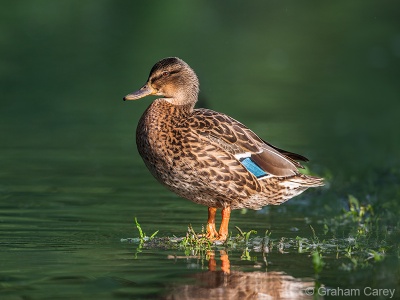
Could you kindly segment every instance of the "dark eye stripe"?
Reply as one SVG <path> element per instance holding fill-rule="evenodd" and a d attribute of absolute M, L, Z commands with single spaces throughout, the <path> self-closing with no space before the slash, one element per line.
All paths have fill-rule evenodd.
<path fill-rule="evenodd" d="M 158 80 L 159 79 L 163 77 L 163 75 L 164 71 L 162 74 L 156 77 L 154 77 L 151 79 L 151 83 L 153 83 L 153 82 Z M 180 70 L 172 70 L 174 71 L 170 71 L 169 74 L 170 75 L 180 72 Z"/>
<path fill-rule="evenodd" d="M 170 75 L 173 74 L 180 72 L 180 70 L 173 70 L 175 71 L 170 71 L 169 73 Z"/>

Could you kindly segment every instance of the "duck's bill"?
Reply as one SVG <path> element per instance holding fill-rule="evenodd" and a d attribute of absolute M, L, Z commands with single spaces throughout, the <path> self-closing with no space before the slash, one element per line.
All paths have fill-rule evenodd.
<path fill-rule="evenodd" d="M 124 97 L 123 100 L 135 100 L 148 96 L 148 95 L 152 95 L 156 93 L 156 91 L 151 88 L 148 84 L 145 84 L 142 88 L 135 92 L 129 94 Z"/>

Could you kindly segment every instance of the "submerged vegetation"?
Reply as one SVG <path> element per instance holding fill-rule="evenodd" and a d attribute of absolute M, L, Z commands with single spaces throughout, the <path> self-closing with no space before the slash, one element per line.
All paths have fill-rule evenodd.
<path fill-rule="evenodd" d="M 387 254 L 399 256 L 400 251 L 398 239 L 399 227 L 395 224 L 390 224 L 375 214 L 372 205 L 364 205 L 354 196 L 348 195 L 348 209 L 344 209 L 341 213 L 333 217 L 315 221 L 316 225 L 309 224 L 310 232 L 309 236 L 285 237 L 276 237 L 272 232 L 267 230 L 263 236 L 259 236 L 255 230 L 244 231 L 236 226 L 237 234 L 232 234 L 223 244 L 211 243 L 205 236 L 204 232 L 196 233 L 190 224 L 185 237 L 156 237 L 157 231 L 150 236 L 146 236 L 135 217 L 135 221 L 139 234 L 138 238 L 125 239 L 121 241 L 137 244 L 136 255 L 141 252 L 143 248 L 179 250 L 184 252 L 185 257 L 191 257 L 206 258 L 210 251 L 219 250 L 241 252 L 240 260 L 257 261 L 257 256 L 262 255 L 264 264 L 268 265 L 268 253 L 301 253 L 309 256 L 317 278 L 322 271 L 333 262 L 341 271 L 351 271 L 370 266 L 374 263 L 384 260 Z M 306 217 L 305 222 L 311 223 Z M 314 230 L 315 225 L 320 230 Z"/>

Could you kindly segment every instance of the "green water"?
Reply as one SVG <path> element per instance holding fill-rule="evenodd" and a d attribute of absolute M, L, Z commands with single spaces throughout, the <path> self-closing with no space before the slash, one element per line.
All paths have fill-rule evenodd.
<path fill-rule="evenodd" d="M 266 208 L 260 211 L 233 212 L 230 229 L 236 234 L 234 225 L 246 231 L 254 229 L 261 238 L 268 229 L 276 247 L 267 255 L 250 249 L 250 260 L 241 259 L 243 249 L 228 249 L 233 283 L 235 278 L 244 286 L 255 279 L 263 287 L 274 274 L 289 285 L 301 282 L 308 287 L 317 284 L 332 288 L 397 288 L 395 297 L 399 297 L 399 225 L 396 217 L 399 213 L 400 93 L 400 23 L 397 12 L 400 7 L 397 2 L 355 1 L 348 2 L 274 1 L 247 3 L 240 1 L 211 1 L 135 3 L 131 1 L 5 1 L 0 15 L 0 299 L 92 299 L 184 298 L 183 294 L 208 298 L 216 297 L 216 283 L 204 283 L 204 275 L 218 282 L 220 273 L 209 271 L 207 256 L 185 257 L 185 250 L 145 247 L 138 253 L 138 243 L 121 242 L 121 238 L 138 238 L 134 217 L 138 219 L 147 235 L 159 230 L 157 237 L 184 236 L 189 223 L 199 232 L 206 221 L 206 208 L 179 198 L 160 186 L 150 175 L 137 153 L 134 136 L 137 121 L 152 99 L 124 104 L 122 97 L 142 86 L 152 65 L 165 56 L 180 56 L 195 69 L 200 79 L 202 105 L 226 113 L 243 122 L 265 139 L 282 148 L 303 154 L 311 159 L 308 167 L 317 174 L 328 177 L 328 187 L 309 191 L 279 207 Z M 375 215 L 384 220 L 385 257 L 380 261 L 365 259 L 363 265 L 356 265 L 340 251 L 338 257 L 334 251 L 323 253 L 324 269 L 316 276 L 309 250 L 301 253 L 292 245 L 280 252 L 277 246 L 281 238 L 312 237 L 311 224 L 321 240 L 334 237 L 323 233 L 324 220 L 340 216 L 347 208 L 348 195 L 353 195 L 364 205 L 373 204 Z M 341 240 L 348 238 L 348 228 L 339 228 L 335 237 Z M 225 296 L 232 296 L 234 288 L 228 285 Z M 222 263 L 217 248 L 216 259 L 219 271 Z M 274 284 L 273 290 L 283 289 Z"/>

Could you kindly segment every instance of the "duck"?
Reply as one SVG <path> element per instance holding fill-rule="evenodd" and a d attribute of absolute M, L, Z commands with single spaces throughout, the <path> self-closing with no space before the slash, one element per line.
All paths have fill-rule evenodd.
<path fill-rule="evenodd" d="M 244 208 L 258 210 L 267 205 L 279 205 L 310 188 L 324 186 L 324 178 L 302 174 L 299 169 L 304 168 L 299 161 L 309 161 L 304 156 L 281 149 L 265 141 L 242 123 L 223 113 L 204 108 L 195 108 L 199 92 L 199 80 L 195 72 L 188 64 L 178 57 L 168 57 L 159 61 L 152 67 L 146 83 L 138 90 L 125 96 L 123 100 L 137 100 L 151 95 L 160 97 L 152 101 L 139 120 L 136 131 L 136 142 L 138 151 L 149 171 L 159 182 L 178 195 L 195 203 L 208 207 L 208 216 L 205 235 L 212 242 L 224 242 L 228 237 L 228 229 L 231 211 Z M 217 232 L 215 221 L 217 209 L 221 209 L 221 223 Z"/>

